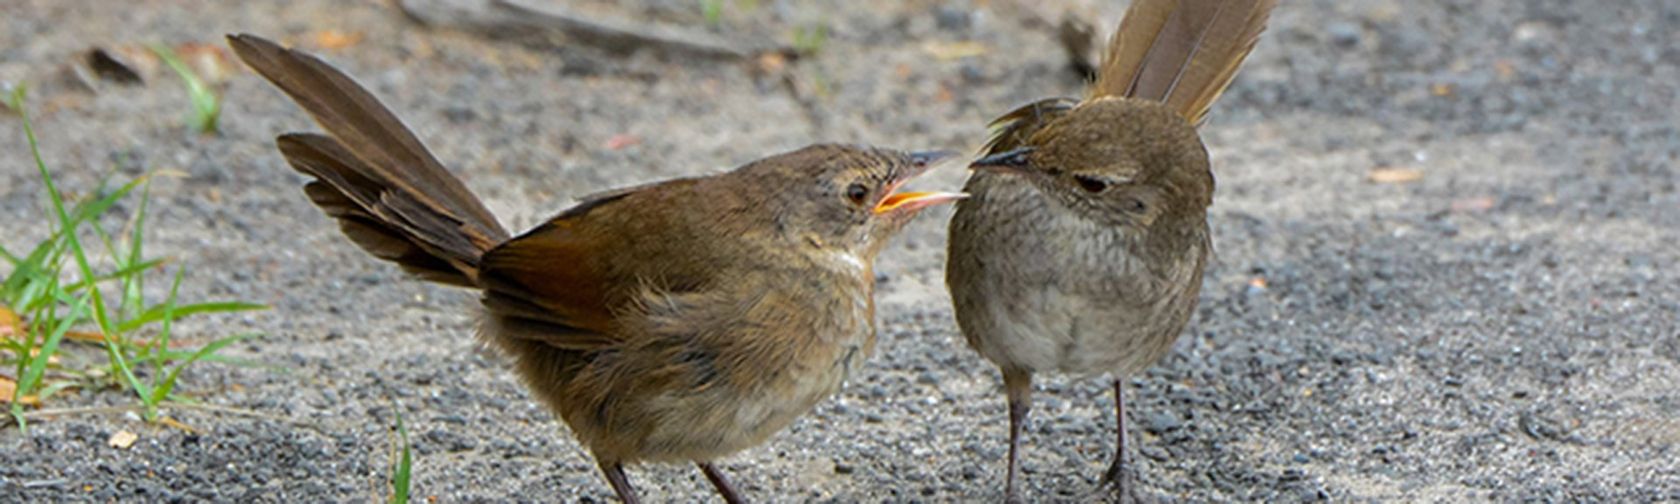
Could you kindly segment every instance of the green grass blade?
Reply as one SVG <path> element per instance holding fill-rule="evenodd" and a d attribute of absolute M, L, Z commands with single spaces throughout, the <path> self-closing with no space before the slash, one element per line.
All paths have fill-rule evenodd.
<path fill-rule="evenodd" d="M 108 358 L 115 369 L 119 378 L 133 390 L 143 401 L 149 399 L 151 395 L 150 391 L 151 387 L 135 375 L 126 355 L 126 350 L 123 343 L 108 338 L 104 345 Z M 89 292 L 98 292 L 94 290 Z"/>
<path fill-rule="evenodd" d="M 127 258 L 117 262 L 120 268 L 143 261 L 143 232 L 150 199 L 150 179 L 141 188 L 140 203 L 132 220 L 131 232 L 129 236 L 130 248 Z M 144 274 L 120 275 L 124 283 L 123 313 L 125 317 L 135 316 L 144 304 L 143 287 Z"/>
<path fill-rule="evenodd" d="M 264 361 L 223 356 L 212 354 L 201 357 L 198 361 L 232 365 L 241 367 L 265 369 L 282 373 L 286 368 L 280 365 L 268 363 Z M 180 361 L 190 357 L 197 351 L 195 350 L 169 351 L 162 352 L 156 355 L 144 355 L 133 358 L 130 363 L 136 366 L 150 365 L 157 362 L 167 362 Z M 262 336 L 256 333 L 241 333 L 240 339 L 250 339 Z"/>
<path fill-rule="evenodd" d="M 36 395 L 39 401 L 43 403 L 48 400 L 51 396 L 64 389 L 77 386 L 77 382 L 66 380 L 64 381 L 57 381 L 47 384 L 39 389 Z"/>
<path fill-rule="evenodd" d="M 25 87 L 19 86 L 14 92 L 10 102 L 17 111 L 35 164 L 61 226 L 60 233 L 73 251 L 84 278 L 94 278 L 84 250 L 75 235 L 75 229 L 80 220 L 72 219 L 65 207 L 63 199 L 54 183 L 49 170 L 40 152 L 38 140 L 32 128 L 32 124 L 24 107 Z M 97 289 L 88 290 L 94 302 L 96 318 L 102 320 L 101 329 L 108 329 L 108 325 L 103 322 L 103 304 Z"/>
<path fill-rule="evenodd" d="M 187 304 L 176 306 L 171 309 L 177 319 L 200 314 L 267 310 L 267 306 L 260 303 L 236 302 L 211 302 Z M 125 322 L 118 326 L 118 330 L 126 332 L 165 319 L 164 306 L 153 306 L 134 318 Z"/>
<path fill-rule="evenodd" d="M 26 271 L 14 271 L 14 277 L 20 280 L 19 285 L 7 291 L 8 296 L 6 301 L 9 307 L 20 314 L 34 310 L 44 302 L 53 300 L 48 294 L 51 283 L 50 278 L 45 276 L 38 270 L 33 269 Z"/>
<path fill-rule="evenodd" d="M 251 335 L 241 334 L 218 339 L 198 349 L 189 357 L 171 369 L 166 377 L 152 393 L 151 400 L 154 404 L 169 396 L 178 380 L 179 374 L 191 364 L 211 355 L 232 344 L 245 339 Z"/>
<path fill-rule="evenodd" d="M 19 357 L 28 360 L 29 366 L 19 375 L 16 397 L 20 397 L 33 389 L 44 374 L 48 359 L 55 353 L 63 337 L 80 318 L 77 314 L 86 310 L 85 299 L 71 306 L 71 315 L 66 317 L 58 318 L 39 345 L 35 349 L 34 355 L 25 355 Z"/>
<path fill-rule="evenodd" d="M 193 129 L 205 133 L 212 133 L 217 130 L 220 107 L 220 99 L 216 94 L 189 66 L 182 62 L 172 49 L 160 44 L 154 44 L 149 47 L 185 82 L 194 111 L 191 121 Z"/>
<path fill-rule="evenodd" d="M 18 263 L 16 267 L 1 288 L 9 296 L 8 301 L 14 303 L 13 308 L 20 311 L 25 309 L 17 298 L 17 293 L 26 286 L 48 276 L 45 272 L 57 270 L 53 267 L 65 245 L 62 240 L 64 233 L 63 229 L 55 231 L 52 236 L 38 244 L 25 259 Z"/>
<path fill-rule="evenodd" d="M 94 281 L 103 282 L 119 279 L 126 276 L 135 275 L 157 267 L 167 262 L 167 259 L 153 259 L 144 261 L 130 263 L 110 273 L 102 275 Z M 90 283 L 85 279 L 69 284 L 63 288 L 68 292 L 75 292 L 86 287 Z"/>
<path fill-rule="evenodd" d="M 163 312 L 160 331 L 154 338 L 149 350 L 144 355 L 156 356 L 161 349 L 168 348 L 174 321 L 176 317 L 175 311 L 180 283 L 184 276 L 184 270 L 177 269 L 169 294 L 163 305 Z M 172 371 L 167 370 L 167 363 L 161 360 L 154 362 L 156 371 L 153 376 L 154 384 L 151 397 L 145 401 L 148 406 L 155 406 L 161 399 L 169 394 L 169 389 L 173 388 L 173 381 L 178 376 L 179 370 L 187 364 L 183 364 Z M 198 354 L 194 353 L 194 357 L 189 358 L 189 363 L 197 359 Z"/>
<path fill-rule="evenodd" d="M 412 460 L 407 430 L 404 424 L 399 406 L 396 412 L 396 422 L 400 443 L 400 457 L 398 463 L 394 469 L 390 478 L 393 492 L 390 503 L 395 504 L 406 504 L 409 500 L 410 494 L 411 472 Z"/>
<path fill-rule="evenodd" d="M 146 181 L 146 177 L 143 176 L 120 187 L 116 190 L 105 194 L 97 199 L 83 202 L 76 205 L 73 214 L 75 218 L 74 222 L 79 223 L 93 219 L 105 213 L 117 202 L 121 200 Z"/>
<path fill-rule="evenodd" d="M 75 234 L 75 230 L 80 221 L 71 217 L 45 163 L 40 151 L 38 141 L 27 114 L 22 106 L 24 89 L 21 85 L 14 93 L 12 102 L 19 113 L 22 127 L 25 133 L 32 156 L 53 207 L 62 227 L 63 239 L 68 242 L 84 278 L 95 278 L 85 251 Z M 89 289 L 89 293 L 93 301 L 94 309 L 93 314 L 104 334 L 112 334 L 110 323 L 105 311 L 103 299 L 97 289 Z M 127 186 L 133 187 L 133 182 Z"/>

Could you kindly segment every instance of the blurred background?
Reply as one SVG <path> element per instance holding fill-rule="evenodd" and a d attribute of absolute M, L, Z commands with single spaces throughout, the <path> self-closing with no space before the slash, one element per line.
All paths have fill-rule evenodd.
<path fill-rule="evenodd" d="M 442 501 L 609 501 L 610 492 L 564 427 L 525 394 L 496 354 L 477 348 L 469 294 L 413 281 L 356 250 L 308 202 L 271 142 L 278 133 L 315 128 L 298 108 L 231 58 L 222 35 L 248 31 L 318 54 L 353 75 L 389 105 L 512 229 L 525 229 L 592 191 L 713 171 L 819 141 L 972 152 L 986 141 L 988 120 L 1032 99 L 1082 93 L 1080 40 L 1107 40 L 1128 1 L 428 0 L 168 1 L 0 0 L 0 84 L 11 101 L 0 120 L 0 268 L 0 396 L 13 421 L 0 429 L 0 501 L 360 501 L 389 499 L 404 447 L 410 448 L 413 498 Z M 1680 2 L 1284 0 L 1243 71 L 1202 128 L 1219 184 L 1211 214 L 1216 249 L 1195 319 L 1171 356 L 1132 381 L 1130 416 L 1141 486 L 1160 499 L 1200 501 L 1680 500 L 1680 248 L 1680 121 Z M 878 264 L 881 341 L 863 376 L 786 432 L 722 463 L 746 494 L 770 501 L 975 501 L 1001 498 L 1006 416 L 996 370 L 966 348 L 952 321 L 942 279 L 945 209 L 922 216 Z M 1043 379 L 1025 445 L 1025 494 L 1038 501 L 1092 501 L 1112 447 L 1113 405 L 1103 380 Z M 72 215 L 87 215 L 76 233 L 111 299 L 106 327 L 75 301 L 87 298 L 43 169 Z M 709 498 L 706 483 L 686 465 L 636 468 L 631 477 L 652 502 Z M 953 164 L 917 184 L 955 189 L 965 174 Z M 20 113 L 27 112 L 43 163 L 34 159 Z M 171 294 L 199 312 L 166 311 Z M 67 319 L 56 349 L 40 346 Z"/>

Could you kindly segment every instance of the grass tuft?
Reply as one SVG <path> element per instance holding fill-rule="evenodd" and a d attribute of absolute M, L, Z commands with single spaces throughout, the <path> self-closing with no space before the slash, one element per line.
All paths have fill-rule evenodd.
<path fill-rule="evenodd" d="M 412 460 L 408 433 L 404 424 L 400 407 L 395 409 L 398 450 L 396 460 L 392 467 L 390 476 L 391 494 L 390 503 L 395 504 L 406 504 L 410 497 L 410 491 Z"/>
<path fill-rule="evenodd" d="M 192 113 L 189 117 L 189 124 L 196 131 L 207 134 L 215 133 L 218 129 L 219 116 L 221 108 L 221 97 L 208 85 L 170 48 L 161 44 L 153 44 L 149 48 L 184 81 L 193 107 Z"/>
<path fill-rule="evenodd" d="M 147 421 L 158 421 L 160 406 L 170 401 L 189 402 L 175 392 L 182 371 L 197 361 L 214 359 L 216 353 L 231 344 L 254 335 L 245 334 L 223 337 L 194 348 L 172 339 L 175 322 L 186 316 L 264 309 L 261 305 L 243 302 L 180 303 L 177 295 L 186 270 L 177 266 L 166 300 L 149 303 L 143 287 L 149 273 L 162 270 L 169 261 L 144 257 L 144 236 L 152 174 L 143 175 L 111 191 L 102 183 L 88 198 L 68 202 L 58 188 L 43 157 L 25 107 L 26 90 L 19 85 L 6 101 L 18 115 L 53 215 L 45 221 L 53 230 L 25 254 L 15 254 L 0 245 L 0 256 L 12 269 L 0 282 L 0 367 L 10 363 L 16 378 L 10 397 L 5 397 L 12 418 L 26 430 L 25 405 L 37 405 L 66 388 L 113 385 L 135 394 Z M 106 362 L 68 369 L 60 364 L 59 352 L 65 340 L 86 341 L 102 347 Z M 115 236 L 100 223 L 118 202 L 137 194 L 139 199 L 124 231 Z M 91 238 L 101 244 L 109 260 L 97 264 L 84 240 Z M 92 324 L 95 332 L 77 332 L 74 328 Z M 117 294 L 108 298 L 106 288 Z"/>

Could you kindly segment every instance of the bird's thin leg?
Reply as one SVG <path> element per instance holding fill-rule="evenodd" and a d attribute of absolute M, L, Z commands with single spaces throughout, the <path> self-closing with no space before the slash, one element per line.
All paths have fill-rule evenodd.
<path fill-rule="evenodd" d="M 1126 488 L 1125 473 L 1125 466 L 1126 418 L 1123 395 L 1123 380 L 1117 377 L 1113 383 L 1117 423 L 1117 441 L 1112 463 L 1105 473 L 1103 480 L 1105 483 L 1113 485 L 1123 496 Z"/>
<path fill-rule="evenodd" d="M 711 462 L 698 462 L 697 464 L 707 478 L 715 488 L 720 495 L 728 504 L 742 504 L 746 502 L 739 494 L 721 471 L 716 468 Z"/>
<path fill-rule="evenodd" d="M 1031 373 L 1026 371 L 1017 371 L 1005 370 L 1003 374 L 1009 406 L 1010 434 L 1010 442 L 1007 466 L 1005 497 L 1006 502 L 1016 502 L 1016 488 L 1015 484 L 1019 454 L 1020 436 L 1026 419 L 1031 408 Z"/>
<path fill-rule="evenodd" d="M 622 464 L 615 462 L 610 463 L 602 461 L 599 465 L 609 483 L 623 504 L 639 504 L 640 500 L 631 485 L 623 469 Z"/>

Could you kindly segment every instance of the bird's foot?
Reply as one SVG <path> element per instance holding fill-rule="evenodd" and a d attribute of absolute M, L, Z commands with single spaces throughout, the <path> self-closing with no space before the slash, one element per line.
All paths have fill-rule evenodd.
<path fill-rule="evenodd" d="M 1106 502 L 1135 503 L 1149 502 L 1138 489 L 1136 469 L 1120 460 L 1115 460 L 1104 473 L 1096 490 L 1100 497 Z"/>

